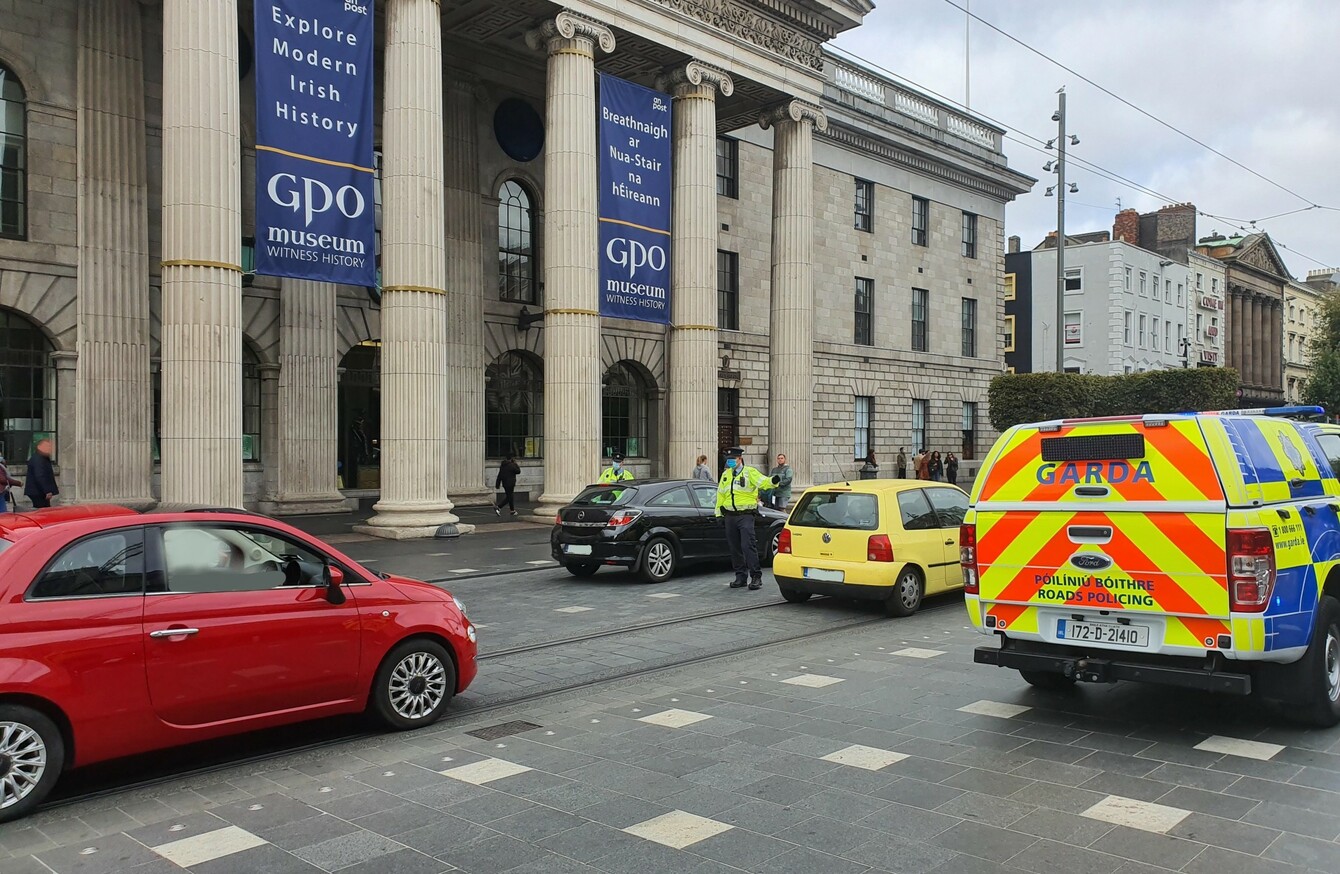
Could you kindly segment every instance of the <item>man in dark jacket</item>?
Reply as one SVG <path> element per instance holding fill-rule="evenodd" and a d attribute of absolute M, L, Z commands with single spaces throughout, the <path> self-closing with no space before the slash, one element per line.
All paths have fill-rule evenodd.
<path fill-rule="evenodd" d="M 495 483 L 495 489 L 501 489 L 504 493 L 499 496 L 494 507 L 495 515 L 501 515 L 500 510 L 505 503 L 509 508 L 512 516 L 517 516 L 514 500 L 514 493 L 517 481 L 521 468 L 514 455 L 508 455 L 500 465 L 498 474 Z"/>
<path fill-rule="evenodd" d="M 15 500 L 11 491 L 12 487 L 21 487 L 25 484 L 20 480 L 13 477 L 8 472 L 4 456 L 0 453 L 0 513 L 7 512 L 13 508 Z"/>
<path fill-rule="evenodd" d="M 53 499 L 59 492 L 51 458 L 53 447 L 51 439 L 42 439 L 37 444 L 35 451 L 28 461 L 25 495 L 31 499 L 34 509 L 50 507 Z"/>

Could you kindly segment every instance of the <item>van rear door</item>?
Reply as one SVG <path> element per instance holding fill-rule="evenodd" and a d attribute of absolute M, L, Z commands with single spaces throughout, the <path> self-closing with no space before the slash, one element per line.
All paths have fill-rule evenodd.
<path fill-rule="evenodd" d="M 1192 416 L 1103 419 L 1021 426 L 1002 440 L 987 471 L 978 480 L 973 496 L 982 614 L 1021 635 L 1065 643 L 1093 629 L 1073 629 L 1076 615 L 1128 626 L 1139 625 L 1131 616 L 1159 614 L 1170 618 L 1144 624 L 1147 633 L 1118 633 L 1107 639 L 1084 638 L 1085 642 L 1125 649 L 1155 651 L 1170 648 L 1211 649 L 1228 630 L 1229 601 L 1226 582 L 1225 495 L 1198 419 Z"/>

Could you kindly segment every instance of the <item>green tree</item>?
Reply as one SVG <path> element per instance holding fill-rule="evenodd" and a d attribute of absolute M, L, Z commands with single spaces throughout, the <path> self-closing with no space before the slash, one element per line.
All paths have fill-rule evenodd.
<path fill-rule="evenodd" d="M 1313 338 L 1309 346 L 1311 374 L 1304 385 L 1302 396 L 1307 403 L 1322 405 L 1332 416 L 1340 412 L 1340 295 L 1330 294 L 1323 298 L 1319 319 L 1321 330 Z"/>

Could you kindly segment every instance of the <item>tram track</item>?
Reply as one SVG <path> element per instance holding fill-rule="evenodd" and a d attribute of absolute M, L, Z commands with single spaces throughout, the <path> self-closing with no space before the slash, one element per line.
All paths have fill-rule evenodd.
<path fill-rule="evenodd" d="M 363 729 L 360 717 L 345 717 L 283 728 L 262 734 L 273 737 L 270 747 L 243 756 L 227 755 L 226 749 L 239 738 L 210 742 L 225 751 L 218 760 L 201 765 L 175 768 L 140 779 L 116 779 L 118 763 L 92 767 L 112 775 L 99 785 L 95 777 L 90 788 L 80 791 L 80 772 L 74 772 L 74 794 L 63 794 L 62 788 L 71 784 L 69 776 L 57 786 L 54 797 L 40 808 L 38 812 L 61 809 L 94 800 L 150 789 L 175 781 L 186 780 L 389 735 L 388 731 Z M 595 679 L 585 678 L 471 706 L 469 699 L 456 699 L 445 717 L 423 732 L 467 725 L 486 715 L 584 689 L 597 689 L 611 683 L 621 683 L 669 670 L 676 670 L 780 646 L 804 642 L 889 621 L 882 614 L 850 622 L 828 625 L 808 631 L 711 652 L 703 652 L 664 662 L 648 664 Z M 570 646 L 601 639 L 786 605 L 780 600 L 677 617 L 512 648 L 478 656 L 480 662 Z M 293 732 L 313 727 L 330 734 L 302 744 L 287 740 Z M 957 601 L 924 606 L 923 614 L 961 606 Z M 169 751 L 168 755 L 189 755 L 201 747 L 193 746 Z M 243 735 L 240 740 L 255 739 L 256 735 Z M 165 753 L 154 754 L 154 759 L 161 760 Z"/>

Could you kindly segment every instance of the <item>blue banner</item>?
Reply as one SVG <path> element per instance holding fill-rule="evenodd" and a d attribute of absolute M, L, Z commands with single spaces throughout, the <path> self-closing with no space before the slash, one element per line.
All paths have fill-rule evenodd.
<path fill-rule="evenodd" d="M 600 315 L 668 324 L 670 317 L 670 269 L 672 176 L 671 103 L 668 95 L 602 73 L 599 78 L 599 249 Z"/>
<path fill-rule="evenodd" d="M 257 112 L 256 161 L 256 273 L 374 288 L 377 273 L 374 178 L 373 0 L 255 0 L 255 32 Z"/>

